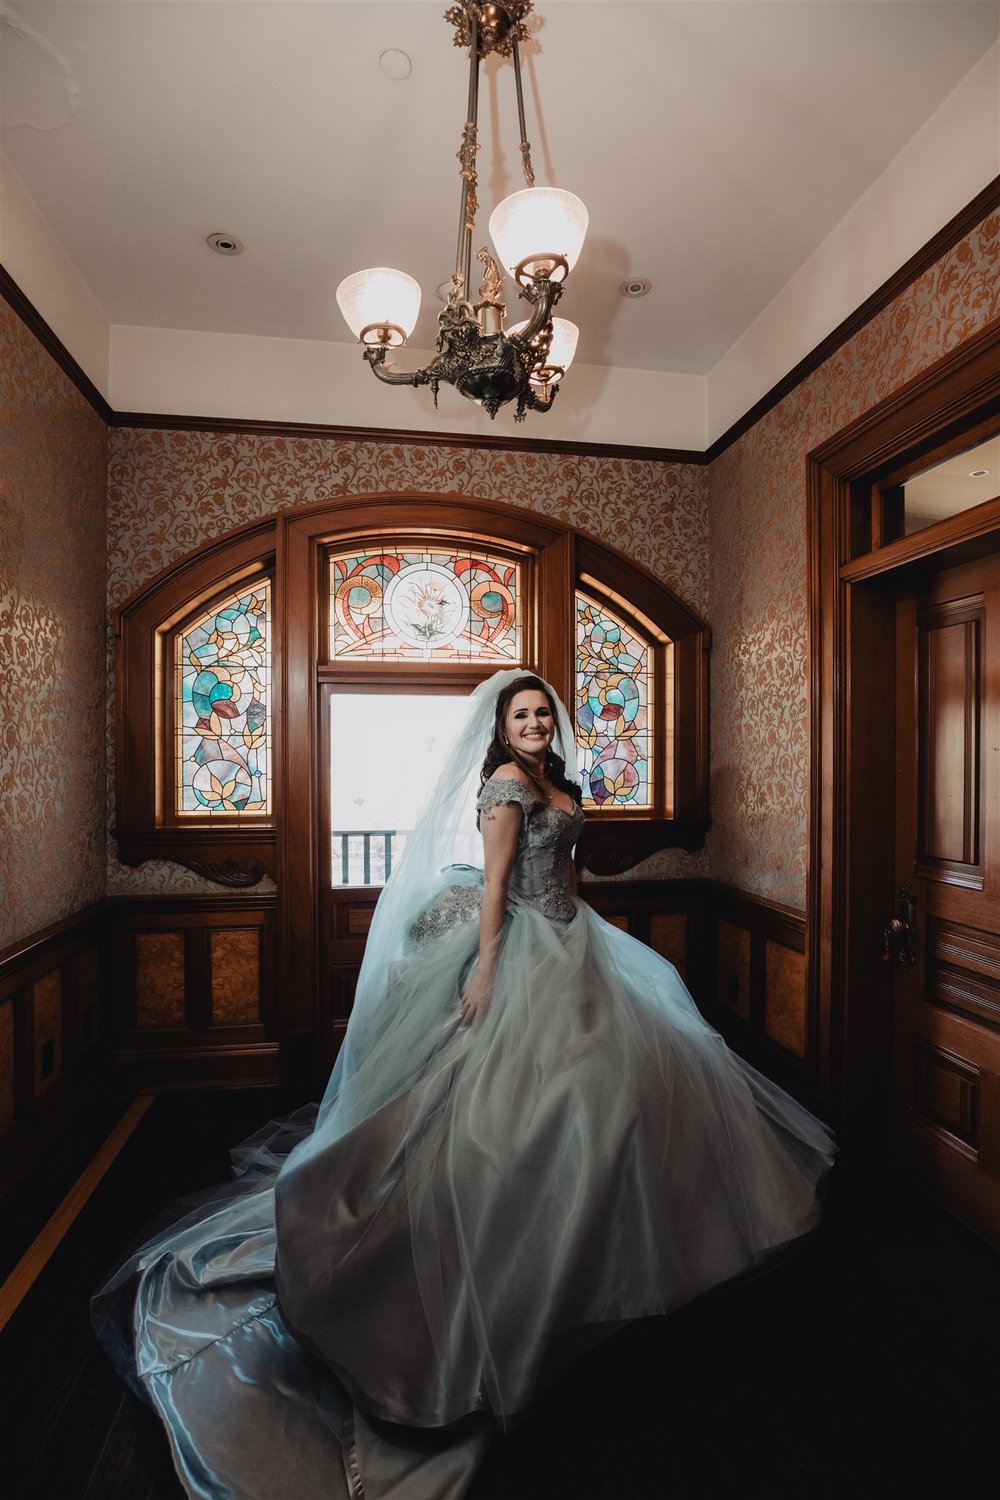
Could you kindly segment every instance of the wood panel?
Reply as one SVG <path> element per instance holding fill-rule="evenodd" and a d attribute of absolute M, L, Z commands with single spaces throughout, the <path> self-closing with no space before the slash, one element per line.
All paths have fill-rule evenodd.
<path fill-rule="evenodd" d="M 750 965 L 751 935 L 748 929 L 720 918 L 716 921 L 715 930 L 716 935 L 715 962 L 716 978 L 715 995 L 717 1003 L 749 1024 L 751 1018 L 750 1001 Z"/>
<path fill-rule="evenodd" d="M 983 874 L 980 787 L 980 721 L 982 637 L 985 614 L 981 599 L 973 603 L 952 604 L 921 611 L 918 616 L 918 644 L 921 755 L 918 773 L 918 863 L 929 877 L 934 869 L 938 878 L 981 886 Z"/>
<path fill-rule="evenodd" d="M 689 971 L 688 948 L 690 919 L 688 912 L 683 911 L 666 913 L 655 911 L 649 917 L 649 945 L 662 957 L 674 965 L 686 983 Z"/>
<path fill-rule="evenodd" d="M 765 992 L 764 996 L 765 1032 L 768 1037 L 803 1061 L 807 1048 L 807 1018 L 806 963 L 804 953 L 772 940 L 765 940 Z"/>
<path fill-rule="evenodd" d="M 913 1056 L 912 1110 L 919 1125 L 950 1136 L 951 1143 L 973 1158 L 977 1157 L 978 1125 L 980 1110 L 980 1069 L 966 1059 L 922 1039 L 913 1037 Z"/>
<path fill-rule="evenodd" d="M 1000 1031 L 1000 939 L 996 934 L 932 916 L 927 922 L 927 955 L 926 998 L 933 1003 L 959 1012 Z"/>
<path fill-rule="evenodd" d="M 822 1090 L 818 1045 L 819 1013 L 811 1001 L 807 980 L 806 927 L 804 914 L 735 888 L 709 881 L 697 883 L 697 896 L 692 913 L 691 988 L 701 1007 L 734 1048 L 755 1065 L 821 1113 L 828 1113 L 828 1102 Z"/>
<path fill-rule="evenodd" d="M 109 903 L 103 901 L 0 952 L 0 1263 L 9 1244 L 45 1210 L 47 1185 L 58 1191 L 62 1164 L 71 1159 L 105 1115 L 112 1098 L 110 1052 L 110 992 L 108 956 Z"/>
<path fill-rule="evenodd" d="M 159 1089 L 273 1082 L 278 1076 L 282 1019 L 276 1002 L 274 976 L 274 921 L 276 897 L 125 898 L 115 904 L 113 925 L 117 1002 L 114 1039 L 115 1059 L 130 1087 Z"/>
<path fill-rule="evenodd" d="M 906 728 L 897 741 L 896 822 L 896 887 L 908 890 L 913 961 L 894 963 L 895 1148 L 910 1172 L 984 1235 L 1000 1243 L 1000 913 L 1000 709 L 1000 541 L 996 555 L 930 572 L 901 592 L 897 674 L 897 724 Z M 949 1151 L 954 1159 L 950 1176 L 945 1167 Z"/>

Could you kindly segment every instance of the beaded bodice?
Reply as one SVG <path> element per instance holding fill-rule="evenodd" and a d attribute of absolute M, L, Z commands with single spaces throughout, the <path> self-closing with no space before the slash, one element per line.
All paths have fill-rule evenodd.
<path fill-rule="evenodd" d="M 586 822 L 582 811 L 577 805 L 569 812 L 553 805 L 542 803 L 534 792 L 517 779 L 496 777 L 484 784 L 477 803 L 478 812 L 502 803 L 515 803 L 522 808 L 522 825 L 510 883 L 513 893 L 533 905 L 552 921 L 570 921 L 576 910 L 571 884 L 570 854 Z"/>

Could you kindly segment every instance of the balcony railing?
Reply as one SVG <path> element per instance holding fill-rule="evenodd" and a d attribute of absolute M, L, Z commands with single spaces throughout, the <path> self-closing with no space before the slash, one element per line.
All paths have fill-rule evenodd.
<path fill-rule="evenodd" d="M 398 860 L 406 841 L 406 831 L 379 829 L 375 830 L 332 830 L 332 882 L 333 886 L 383 885 L 391 873 L 394 860 Z"/>
<path fill-rule="evenodd" d="M 348 886 L 379 886 L 385 883 L 406 846 L 409 830 L 377 829 L 373 830 L 332 830 L 331 883 L 333 887 Z M 473 825 L 455 839 L 452 859 L 479 867 L 482 863 L 481 841 Z"/>

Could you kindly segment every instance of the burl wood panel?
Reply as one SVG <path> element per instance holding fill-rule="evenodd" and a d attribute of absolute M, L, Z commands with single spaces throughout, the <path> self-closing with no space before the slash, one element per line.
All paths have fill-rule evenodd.
<path fill-rule="evenodd" d="M 767 940 L 765 959 L 765 1031 L 770 1038 L 800 1058 L 805 1057 L 807 1036 L 806 1027 L 807 1005 L 805 956 L 779 943 Z"/>
<path fill-rule="evenodd" d="M 980 1072 L 976 1066 L 952 1053 L 919 1039 L 914 1039 L 913 1078 L 913 1109 L 927 1122 L 950 1135 L 973 1152 L 977 1146 Z"/>
<path fill-rule="evenodd" d="M 260 1023 L 260 929 L 243 927 L 238 929 L 215 929 L 210 934 L 211 989 L 212 1025 L 252 1025 Z"/>
<path fill-rule="evenodd" d="M 719 918 L 716 929 L 717 977 L 717 996 L 719 1003 L 746 1021 L 750 1021 L 750 957 L 751 937 L 748 929 Z"/>
<path fill-rule="evenodd" d="M 34 1040 L 34 1076 L 36 1093 L 42 1092 L 63 1075 L 64 1063 L 62 1027 L 62 978 L 60 969 L 55 969 L 34 982 L 31 986 Z"/>
<path fill-rule="evenodd" d="M 922 861 L 947 861 L 954 864 L 976 866 L 979 861 L 979 732 L 978 711 L 982 617 L 950 621 L 946 618 L 930 618 L 921 624 L 924 633 L 922 711 L 925 747 L 921 793 Z"/>
<path fill-rule="evenodd" d="M 650 919 L 650 946 L 659 954 L 675 966 L 683 980 L 687 981 L 687 944 L 688 918 L 686 912 L 653 914 Z"/>
<path fill-rule="evenodd" d="M 15 1004 L 13 997 L 0 1004 L 0 1134 L 5 1133 L 15 1120 L 14 1015 Z"/>
<path fill-rule="evenodd" d="M 136 932 L 134 936 L 135 971 L 136 1025 L 141 1029 L 186 1026 L 185 995 L 185 937 L 182 931 Z"/>
<path fill-rule="evenodd" d="M 608 915 L 604 919 L 608 924 L 626 933 L 629 931 L 629 918 L 625 915 Z"/>

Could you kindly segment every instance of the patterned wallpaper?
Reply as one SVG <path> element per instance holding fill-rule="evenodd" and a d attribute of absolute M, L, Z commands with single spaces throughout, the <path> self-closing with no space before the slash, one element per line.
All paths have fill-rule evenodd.
<path fill-rule="evenodd" d="M 615 458 L 410 445 L 387 442 L 123 428 L 112 431 L 109 496 L 109 603 L 119 605 L 145 581 L 206 539 L 220 536 L 253 519 L 295 506 L 379 493 L 459 495 L 511 504 L 577 527 L 629 555 L 670 585 L 697 613 L 705 614 L 707 598 L 707 472 L 704 467 Z M 149 862 L 134 872 L 119 864 L 113 843 L 109 849 L 109 888 L 113 893 L 218 891 L 195 875 L 165 862 Z M 693 867 L 689 856 L 667 852 L 643 868 L 643 874 L 668 874 Z"/>
<path fill-rule="evenodd" d="M 992 214 L 711 465 L 709 505 L 709 617 L 713 630 L 712 685 L 712 807 L 714 824 L 707 852 L 708 872 L 715 878 L 801 910 L 806 903 L 808 756 L 806 457 L 809 452 L 1000 315 L 1000 215 Z"/>
<path fill-rule="evenodd" d="M 0 300 L 0 695 L 0 950 L 103 896 L 105 887 L 105 641 L 107 432 L 104 423 L 18 317 Z"/>
<path fill-rule="evenodd" d="M 1000 314 L 1000 216 L 993 213 L 714 463 L 710 469 L 632 460 L 214 433 L 119 429 L 112 431 L 108 512 L 108 595 L 113 604 L 203 540 L 289 506 L 379 492 L 463 494 L 512 503 L 581 528 L 651 568 L 712 624 L 713 827 L 705 860 L 665 853 L 635 873 L 667 875 L 697 871 L 801 910 L 805 904 L 808 722 L 806 646 L 806 453 Z M 10 480 L 0 499 L 0 818 L 7 836 L 0 857 L 0 946 L 57 919 L 103 893 L 101 830 L 104 809 L 102 497 L 106 438 L 99 420 L 15 316 L 0 303 L 0 386 L 6 417 L 0 455 Z M 113 893 L 215 890 L 188 872 L 163 864 L 130 871 L 118 865 L 111 845 L 107 886 Z"/>

